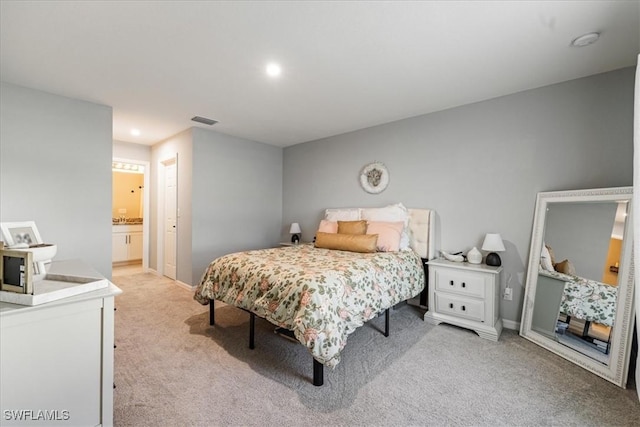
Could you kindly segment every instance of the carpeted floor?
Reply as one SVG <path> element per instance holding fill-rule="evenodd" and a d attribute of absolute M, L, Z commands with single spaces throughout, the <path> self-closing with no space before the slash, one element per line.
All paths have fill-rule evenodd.
<path fill-rule="evenodd" d="M 128 276 L 114 276 L 113 281 L 125 292 L 116 298 L 115 403 L 114 421 L 116 426 L 310 426 L 357 426 L 361 425 L 428 426 L 454 425 L 469 426 L 507 425 L 520 426 L 560 425 L 567 426 L 637 426 L 640 422 L 640 404 L 634 389 L 624 390 L 519 337 L 515 331 L 504 330 L 498 344 L 482 339 L 473 332 L 447 325 L 432 326 L 424 322 L 420 309 L 405 305 L 391 312 L 391 337 L 383 337 L 384 317 L 376 318 L 352 334 L 336 369 L 325 369 L 325 384 L 321 388 L 311 385 L 312 359 L 303 347 L 273 333 L 273 326 L 261 319 L 256 320 L 256 350 L 248 349 L 248 314 L 227 305 L 216 309 L 216 327 L 208 326 L 208 307 L 193 301 L 191 292 L 177 286 L 170 280 L 147 273 Z"/>

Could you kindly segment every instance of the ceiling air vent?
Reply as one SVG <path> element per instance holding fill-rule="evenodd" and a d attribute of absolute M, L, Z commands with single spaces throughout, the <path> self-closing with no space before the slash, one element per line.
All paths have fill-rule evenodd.
<path fill-rule="evenodd" d="M 218 121 L 207 118 L 202 117 L 198 116 L 196 116 L 191 119 L 191 120 L 197 122 L 208 125 L 210 125 L 210 126 L 215 124 L 219 122 Z"/>

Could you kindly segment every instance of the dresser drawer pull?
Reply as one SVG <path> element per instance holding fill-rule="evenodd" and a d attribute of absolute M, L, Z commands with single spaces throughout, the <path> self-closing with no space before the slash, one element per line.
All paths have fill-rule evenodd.
<path fill-rule="evenodd" d="M 462 306 L 461 307 L 462 311 L 466 311 L 466 307 L 464 305 Z"/>
<path fill-rule="evenodd" d="M 453 286 L 454 286 L 454 281 L 452 280 L 450 280 L 450 285 Z"/>
<path fill-rule="evenodd" d="M 453 309 L 453 305 L 451 302 L 449 305 L 449 308 Z"/>
<path fill-rule="evenodd" d="M 462 282 L 462 288 L 465 288 L 466 287 L 466 283 L 464 282 Z"/>

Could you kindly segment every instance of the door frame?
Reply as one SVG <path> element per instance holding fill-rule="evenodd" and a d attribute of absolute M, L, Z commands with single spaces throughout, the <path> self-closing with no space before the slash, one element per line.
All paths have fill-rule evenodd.
<path fill-rule="evenodd" d="M 178 275 L 178 250 L 177 252 L 179 227 L 178 225 L 180 216 L 179 213 L 180 209 L 178 203 L 179 194 L 178 159 L 178 152 L 163 157 L 158 161 L 157 176 L 157 198 L 158 202 L 157 207 L 157 240 L 156 261 L 158 274 L 164 277 L 165 229 L 165 169 L 168 164 L 175 163 L 176 169 L 176 256 L 176 282 Z"/>
<path fill-rule="evenodd" d="M 143 182 L 144 189 L 143 194 L 143 222 L 142 226 L 143 232 L 143 243 L 142 266 L 144 272 L 149 271 L 149 249 L 150 227 L 151 216 L 150 207 L 150 161 L 137 160 L 119 157 L 112 157 L 113 162 L 119 162 L 139 165 L 144 167 Z"/>

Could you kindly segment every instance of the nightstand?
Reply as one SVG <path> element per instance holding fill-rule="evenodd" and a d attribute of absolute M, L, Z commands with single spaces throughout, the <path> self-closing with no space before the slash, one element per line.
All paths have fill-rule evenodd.
<path fill-rule="evenodd" d="M 431 324 L 437 325 L 443 322 L 473 330 L 481 337 L 494 341 L 498 341 L 502 328 L 502 321 L 499 315 L 499 294 L 501 279 L 502 267 L 494 267 L 481 264 L 458 263 L 439 259 L 428 261 L 429 273 L 429 309 L 424 316 L 424 320 Z"/>

